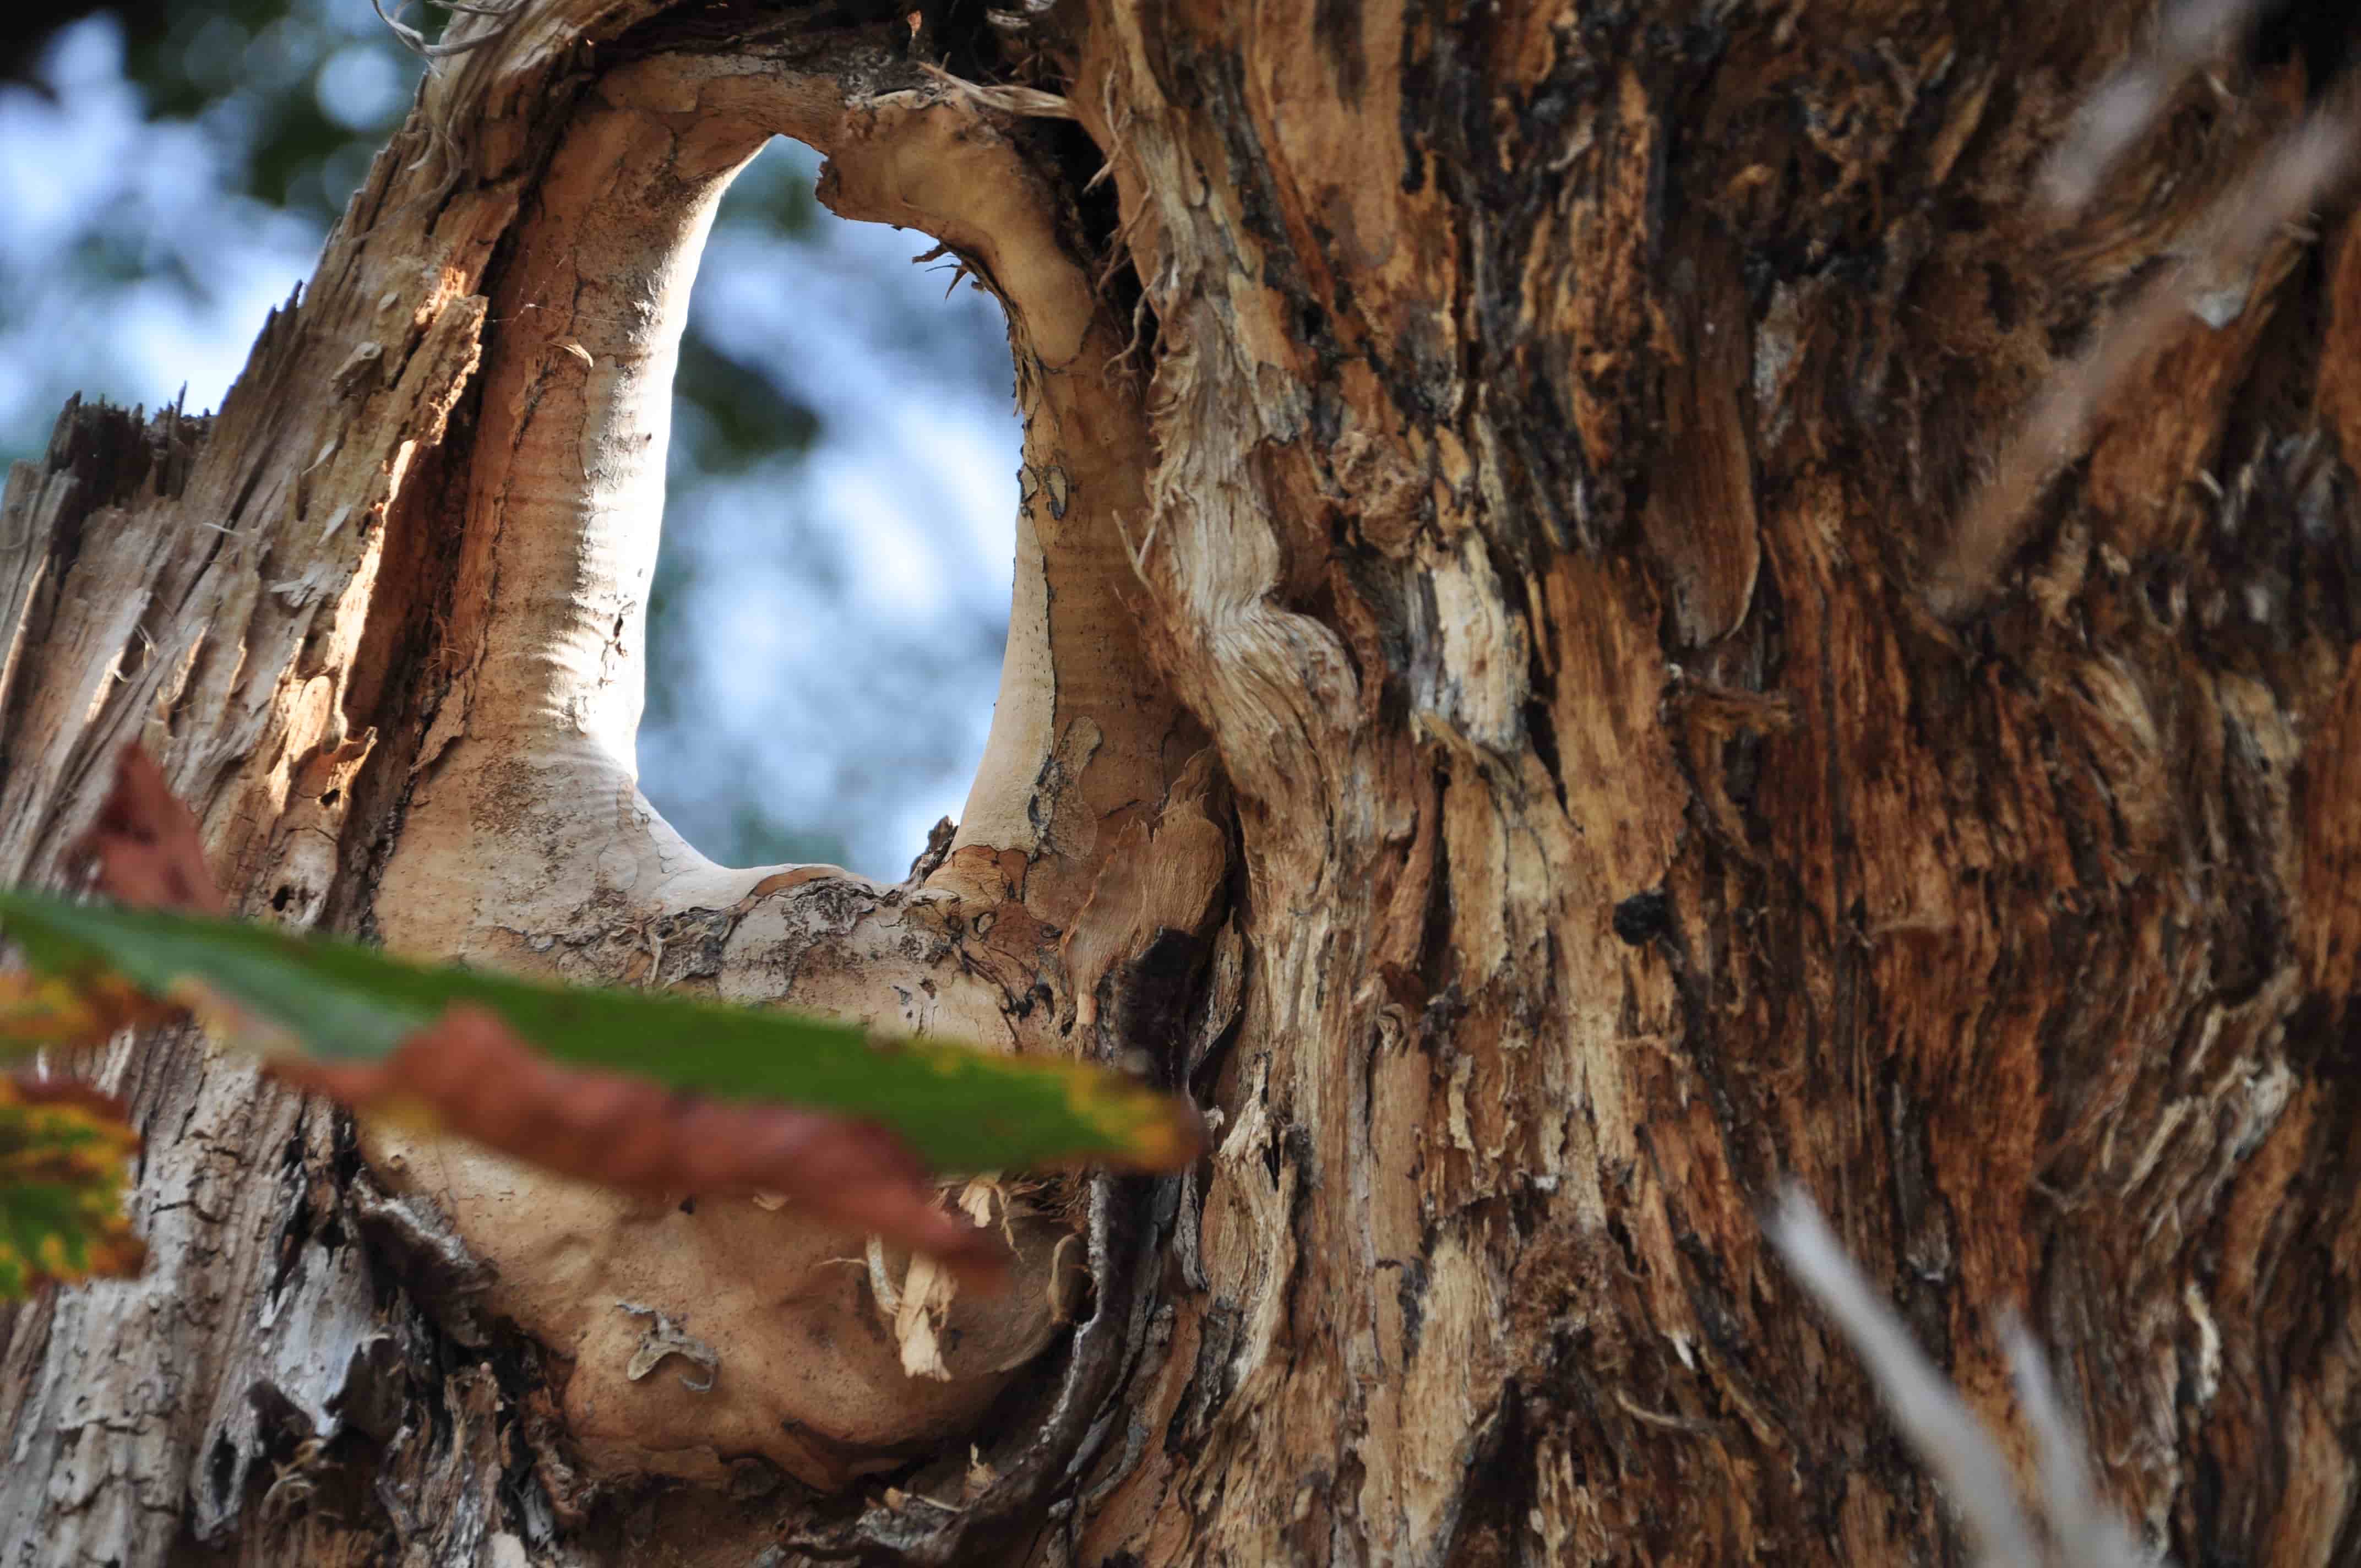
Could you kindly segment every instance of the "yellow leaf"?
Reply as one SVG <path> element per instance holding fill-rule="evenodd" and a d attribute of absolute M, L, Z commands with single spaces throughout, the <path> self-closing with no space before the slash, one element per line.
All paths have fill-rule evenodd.
<path fill-rule="evenodd" d="M 131 1232 L 123 1204 L 141 1141 L 116 1101 L 85 1085 L 68 1080 L 0 1076 L 0 1300 L 20 1299 L 47 1283 L 135 1274 L 144 1260 L 144 1245 Z"/>

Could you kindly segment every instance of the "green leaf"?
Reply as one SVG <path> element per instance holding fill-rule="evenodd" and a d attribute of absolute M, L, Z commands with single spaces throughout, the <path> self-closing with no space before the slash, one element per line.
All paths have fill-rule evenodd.
<path fill-rule="evenodd" d="M 99 1276 L 118 1277 L 137 1272 L 145 1249 L 130 1231 L 123 1202 L 141 1141 L 116 1102 L 83 1085 L 0 1076 L 0 1301 L 21 1300 L 43 1285 Z"/>
<path fill-rule="evenodd" d="M 933 1039 L 873 1042 L 859 1028 L 782 1011 L 734 1009 L 663 993 L 556 987 L 478 972 L 416 966 L 348 942 L 200 916 L 74 903 L 23 889 L 0 891 L 0 923 L 36 969 L 94 989 L 115 975 L 147 995 L 198 1008 L 223 1002 L 300 1042 L 305 1055 L 326 1063 L 378 1061 L 457 1002 L 496 1012 L 516 1034 L 563 1064 L 629 1073 L 719 1099 L 783 1101 L 888 1127 L 938 1172 L 1007 1170 L 1087 1160 L 1141 1169 L 1175 1169 L 1195 1155 L 1199 1135 L 1195 1113 L 1184 1102 L 1088 1062 L 997 1054 Z M 267 1038 L 225 1041 L 269 1051 Z"/>

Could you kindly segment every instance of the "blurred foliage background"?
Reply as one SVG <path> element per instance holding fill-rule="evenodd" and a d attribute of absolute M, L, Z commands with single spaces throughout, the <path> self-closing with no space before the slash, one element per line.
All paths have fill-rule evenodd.
<path fill-rule="evenodd" d="M 664 543 L 649 620 L 650 687 L 639 752 L 647 795 L 700 850 L 730 865 L 822 859 L 898 878 L 938 816 L 956 815 L 989 718 L 1005 628 L 1018 447 L 1008 358 L 997 306 L 946 269 L 913 268 L 926 236 L 837 220 L 812 199 L 815 155 L 780 141 L 729 192 L 702 264 L 677 380 Z M 192 409 L 217 403 L 269 308 L 293 292 L 377 149 L 407 112 L 423 67 L 364 0 L 72 0 L 0 6 L 0 465 L 38 453 L 71 392 L 155 407 L 185 391 Z M 432 36 L 440 11 L 394 13 Z"/>

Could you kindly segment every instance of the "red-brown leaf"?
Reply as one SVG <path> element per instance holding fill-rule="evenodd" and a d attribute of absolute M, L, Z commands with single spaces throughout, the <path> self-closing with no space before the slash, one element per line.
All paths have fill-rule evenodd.
<path fill-rule="evenodd" d="M 126 906 L 211 915 L 225 913 L 226 904 L 207 866 L 195 817 L 171 792 L 160 766 L 135 744 L 119 753 L 110 791 L 93 824 L 76 847 L 76 853 L 95 864 L 99 890 Z"/>
<path fill-rule="evenodd" d="M 395 1104 L 406 1097 L 426 1104 L 441 1127 L 557 1173 L 639 1192 L 765 1191 L 784 1196 L 816 1216 L 931 1255 L 973 1283 L 990 1283 L 1006 1259 L 999 1235 L 937 1208 L 924 1169 L 899 1139 L 884 1128 L 782 1104 L 731 1103 L 681 1096 L 631 1075 L 562 1068 L 517 1037 L 497 1015 L 480 1008 L 455 1007 L 438 1024 L 412 1036 L 386 1061 L 366 1065 L 276 1064 L 279 1075 L 353 1105 Z"/>

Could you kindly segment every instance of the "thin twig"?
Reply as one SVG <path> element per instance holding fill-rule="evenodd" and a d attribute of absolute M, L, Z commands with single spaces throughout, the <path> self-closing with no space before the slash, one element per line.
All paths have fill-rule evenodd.
<path fill-rule="evenodd" d="M 2083 451 L 2100 407 L 2127 374 L 2144 360 L 2206 291 L 2225 280 L 2250 277 L 2270 238 L 2313 206 L 2348 170 L 2361 132 L 2351 108 L 2323 109 L 2265 151 L 2254 170 L 2235 182 L 2194 227 L 2194 247 L 2141 290 L 2101 331 L 2087 352 L 2052 378 L 1999 456 L 1992 476 L 1973 499 L 1928 591 L 1934 609 L 1946 617 L 1965 613 L 1980 602 L 2020 536 L 2026 516 L 2048 480 Z"/>
<path fill-rule="evenodd" d="M 929 62 L 921 62 L 921 70 L 942 88 L 973 104 L 1019 117 L 1075 119 L 1079 117 L 1069 97 L 1029 87 L 1006 84 L 987 85 L 970 82 Z"/>
<path fill-rule="evenodd" d="M 2147 53 L 2118 71 L 2094 92 L 2076 117 L 2072 130 L 2049 159 L 2037 185 L 2045 203 L 2060 217 L 2079 213 L 2093 198 L 2108 173 L 2128 148 L 2148 130 L 2184 80 L 2220 50 L 2226 35 L 2246 24 L 2258 0 L 2180 0 L 2161 15 L 2156 44 Z"/>
<path fill-rule="evenodd" d="M 1872 1289 L 1800 1186 L 1786 1186 L 1765 1226 L 1791 1270 L 1838 1323 L 1864 1364 L 1895 1421 L 1973 1532 L 1980 1546 L 1979 1563 L 1992 1568 L 2029 1568 L 2042 1562 L 2032 1525 L 2021 1508 L 2007 1464 L 1984 1430 L 1944 1376 L 1916 1345 L 1899 1317 Z"/>
<path fill-rule="evenodd" d="M 2083 1437 L 2063 1407 L 2038 1347 L 2012 1313 L 2000 1331 L 2023 1415 L 2037 1442 L 2043 1507 L 2052 1551 L 2044 1555 L 2001 1451 L 1947 1380 L 1916 1348 L 1903 1322 L 1858 1270 L 1800 1186 L 1785 1186 L 1765 1227 L 1792 1270 L 1842 1329 L 1897 1422 L 1976 1536 L 1982 1568 L 2033 1568 L 2047 1562 L 2061 1568 L 2169 1568 L 2137 1543 L 2126 1521 L 2105 1507 L 2090 1486 L 2091 1467 Z"/>
<path fill-rule="evenodd" d="M 390 13 L 384 0 L 371 0 L 372 8 L 379 19 L 410 51 L 433 63 L 477 49 L 502 37 L 521 23 L 529 0 L 492 0 L 487 4 L 474 4 L 465 0 L 426 0 L 437 8 L 456 15 L 496 19 L 496 25 L 459 38 L 429 41 L 422 30 L 403 21 L 414 0 L 398 0 Z"/>
<path fill-rule="evenodd" d="M 2037 1442 L 2048 1523 L 2061 1559 L 2081 1568 L 2154 1568 L 2155 1560 L 2136 1544 L 2122 1519 L 2103 1506 L 2091 1486 L 2084 1439 L 2059 1397 L 2040 1349 L 2021 1321 L 2011 1313 L 2002 1324 L 2001 1338 L 2010 1365 L 2021 1411 Z"/>

